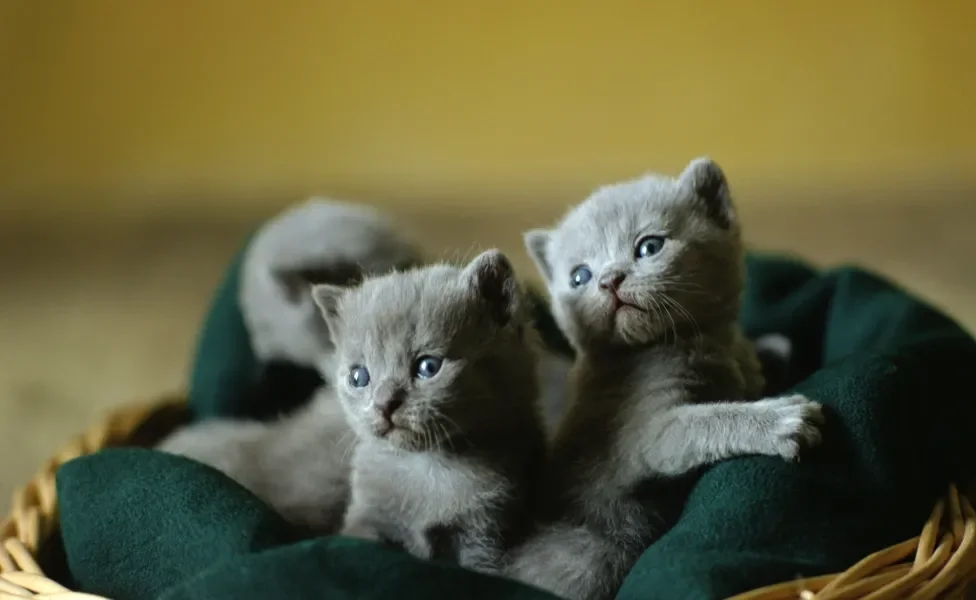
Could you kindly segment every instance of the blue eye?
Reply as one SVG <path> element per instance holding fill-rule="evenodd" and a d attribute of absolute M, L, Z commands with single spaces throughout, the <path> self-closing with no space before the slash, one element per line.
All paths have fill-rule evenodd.
<path fill-rule="evenodd" d="M 576 288 L 587 284 L 592 279 L 592 272 L 586 265 L 579 265 L 573 269 L 570 275 L 571 279 L 571 287 Z"/>
<path fill-rule="evenodd" d="M 362 388 L 367 386 L 370 381 L 370 376 L 366 367 L 359 365 L 355 365 L 349 369 L 348 380 L 349 385 L 355 388 Z"/>
<path fill-rule="evenodd" d="M 415 369 L 415 375 L 422 379 L 427 379 L 436 375 L 442 367 L 442 359 L 434 356 L 423 356 L 417 361 Z"/>
<path fill-rule="evenodd" d="M 645 237 L 639 240 L 635 252 L 635 258 L 638 259 L 650 257 L 658 253 L 662 248 L 665 242 L 665 237 L 653 235 Z"/>

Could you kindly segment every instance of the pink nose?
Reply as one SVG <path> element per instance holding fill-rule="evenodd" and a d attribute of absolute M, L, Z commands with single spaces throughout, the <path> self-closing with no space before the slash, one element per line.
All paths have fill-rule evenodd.
<path fill-rule="evenodd" d="M 619 288 L 620 284 L 626 279 L 626 274 L 619 272 L 611 272 L 602 274 L 599 280 L 599 286 L 601 289 L 615 291 Z"/>

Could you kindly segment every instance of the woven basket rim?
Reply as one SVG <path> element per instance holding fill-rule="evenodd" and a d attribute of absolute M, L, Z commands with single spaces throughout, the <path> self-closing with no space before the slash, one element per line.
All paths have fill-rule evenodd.
<path fill-rule="evenodd" d="M 976 512 L 969 498 L 951 485 L 945 497 L 938 500 L 918 536 L 871 554 L 842 572 L 780 583 L 739 594 L 726 600 L 839 600 L 843 598 L 863 598 L 871 600 L 953 598 L 963 598 L 968 582 L 976 573 Z M 105 419 L 71 441 L 36 473 L 27 484 L 15 490 L 9 515 L 0 524 L 0 597 L 57 598 L 61 600 L 110 600 L 97 596 L 70 591 L 45 576 L 36 558 L 41 546 L 59 527 L 54 475 L 58 467 L 69 460 L 109 447 L 128 445 L 135 431 L 160 412 L 186 407 L 183 396 L 168 396 L 153 402 L 127 405 L 110 412 Z"/>

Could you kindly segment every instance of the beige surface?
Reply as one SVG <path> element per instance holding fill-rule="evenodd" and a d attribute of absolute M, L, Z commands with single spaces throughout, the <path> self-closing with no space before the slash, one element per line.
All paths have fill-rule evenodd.
<path fill-rule="evenodd" d="M 234 224 L 185 226 L 165 225 L 48 231 L 8 231 L 0 236 L 0 409 L 0 439 L 4 440 L 0 461 L 0 505 L 5 504 L 13 485 L 20 483 L 69 436 L 83 429 L 111 406 L 181 388 L 199 320 L 221 271 L 250 224 L 242 222 Z M 745 210 L 748 237 L 757 247 L 793 250 L 824 264 L 852 259 L 882 270 L 952 310 L 972 328 L 976 328 L 976 239 L 970 233 L 976 218 L 976 203 L 965 201 L 930 204 L 868 203 L 860 205 L 836 201 L 812 205 L 785 207 L 753 206 Z M 551 204 L 496 212 L 467 213 L 398 205 L 394 211 L 410 224 L 434 255 L 458 256 L 491 244 L 504 248 L 526 275 L 533 275 L 521 245 L 519 231 L 550 219 L 560 209 Z"/>

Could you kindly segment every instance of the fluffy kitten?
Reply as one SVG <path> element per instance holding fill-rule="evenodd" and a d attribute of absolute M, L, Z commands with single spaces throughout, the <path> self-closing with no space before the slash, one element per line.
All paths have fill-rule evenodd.
<path fill-rule="evenodd" d="M 246 249 L 242 266 L 239 302 L 255 354 L 262 363 L 284 362 L 302 367 L 316 368 L 330 363 L 334 348 L 310 292 L 313 283 L 326 282 L 344 284 L 360 280 L 363 276 L 420 263 L 420 252 L 392 221 L 371 207 L 313 198 L 286 211 L 262 226 Z M 347 505 L 349 462 L 355 438 L 333 391 L 320 386 L 311 401 L 284 417 L 266 422 L 223 419 L 198 422 L 178 431 L 159 444 L 158 449 L 192 458 L 221 470 L 294 522 L 321 532 L 335 532 Z M 279 387 L 282 381 L 261 382 L 264 386 Z M 283 376 L 294 377 L 298 371 L 290 368 Z"/>
<path fill-rule="evenodd" d="M 508 259 L 498 251 L 486 251 L 462 269 L 442 264 L 370 279 L 352 290 L 327 285 L 315 286 L 313 293 L 337 347 L 336 389 L 359 441 L 353 454 L 352 496 L 343 531 L 346 535 L 380 540 L 402 546 L 415 556 L 451 560 L 480 572 L 498 572 L 507 548 L 526 525 L 531 483 L 536 481 L 545 457 L 545 440 L 537 404 L 536 357 L 529 312 Z"/>
<path fill-rule="evenodd" d="M 604 187 L 568 213 L 554 230 L 527 232 L 526 245 L 548 284 L 554 316 L 579 354 L 573 373 L 573 399 L 553 441 L 551 466 L 553 498 L 548 524 L 514 553 L 510 575 L 568 598 L 593 600 L 613 597 L 637 557 L 666 527 L 664 496 L 647 490 L 653 484 L 668 490 L 668 483 L 705 465 L 736 456 L 758 454 L 794 459 L 802 446 L 820 441 L 821 406 L 800 395 L 740 402 L 759 395 L 763 380 L 754 351 L 737 326 L 744 275 L 743 245 L 725 175 L 713 161 L 703 158 L 692 161 L 678 178 L 653 175 Z"/>

